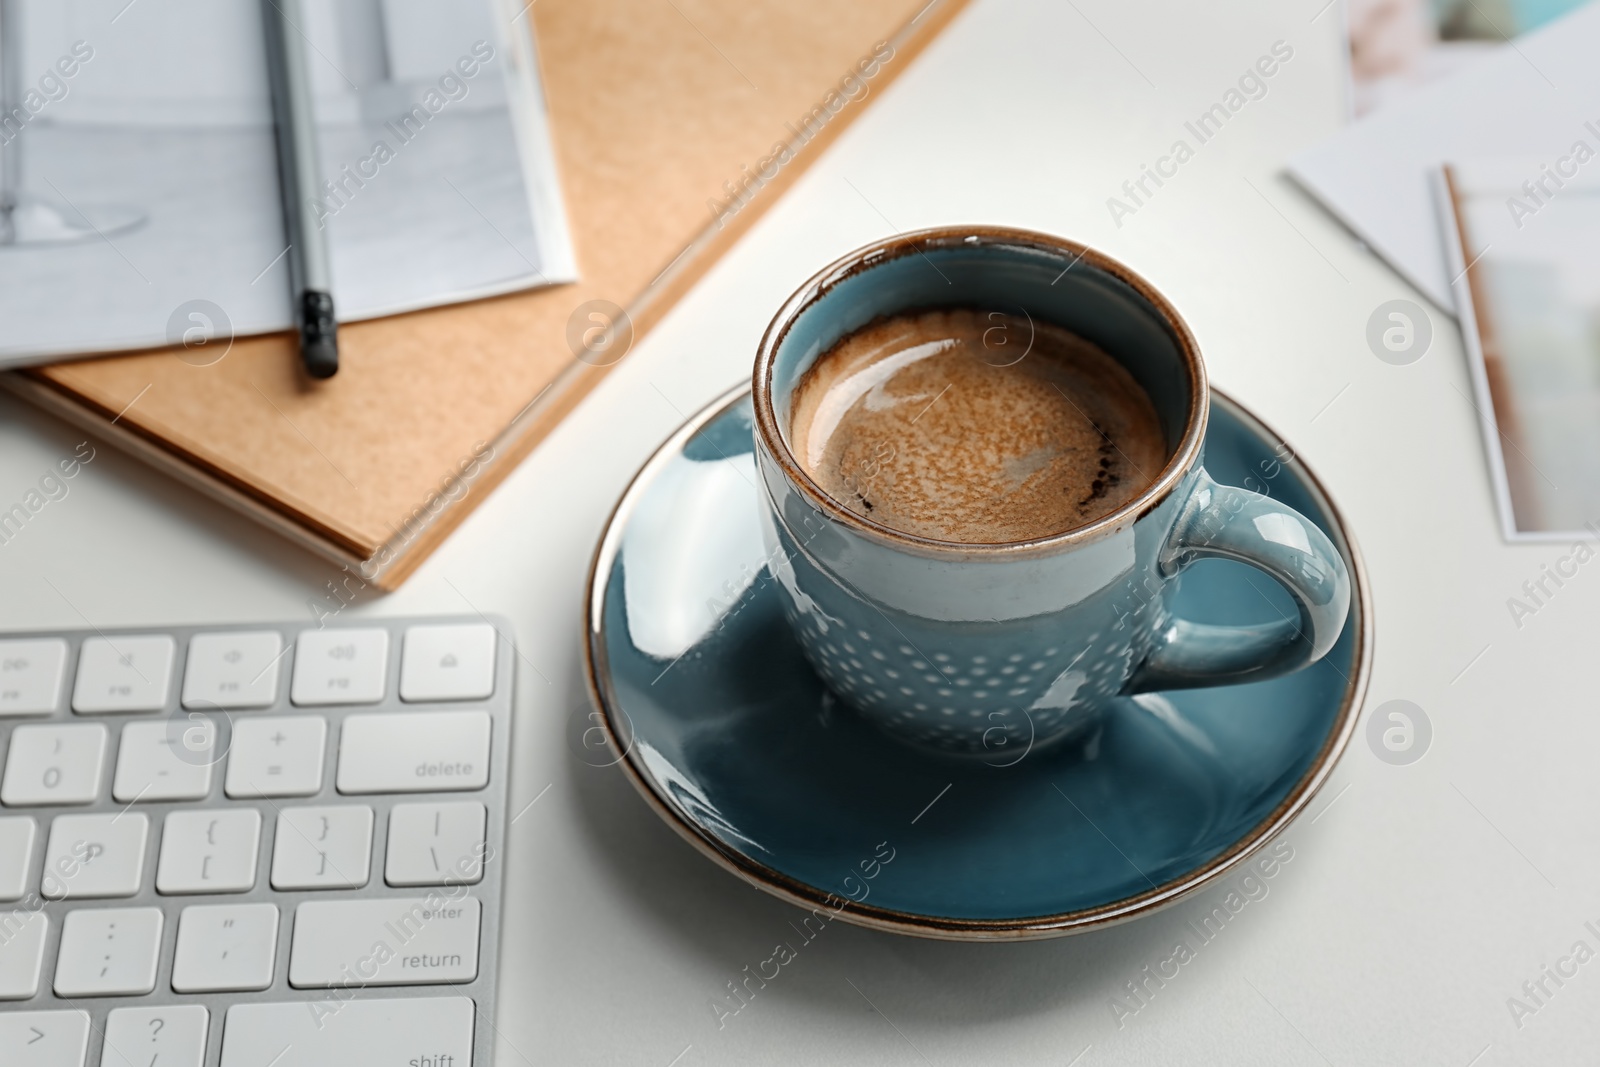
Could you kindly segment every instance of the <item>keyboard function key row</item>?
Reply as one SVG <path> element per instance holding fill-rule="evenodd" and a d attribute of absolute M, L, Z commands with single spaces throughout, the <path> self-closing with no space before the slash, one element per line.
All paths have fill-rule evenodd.
<path fill-rule="evenodd" d="M 81 644 L 70 707 L 77 713 L 158 711 L 166 707 L 177 649 L 171 635 L 147 634 L 90 637 Z M 194 635 L 189 642 L 181 695 L 182 707 L 196 709 L 251 709 L 271 707 L 278 698 L 278 664 L 287 650 L 278 631 L 211 631 Z M 489 623 L 414 625 L 404 633 L 400 677 L 400 698 L 407 703 L 482 700 L 493 694 L 496 632 Z M 297 638 L 290 700 L 300 706 L 378 703 L 384 696 L 388 667 L 389 633 L 380 627 L 301 631 Z M 0 639 L 0 716 L 51 714 L 59 703 L 70 647 L 62 638 Z"/>

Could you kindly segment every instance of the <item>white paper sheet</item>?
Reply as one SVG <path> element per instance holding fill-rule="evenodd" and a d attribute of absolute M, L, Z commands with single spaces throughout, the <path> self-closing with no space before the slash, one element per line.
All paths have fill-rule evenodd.
<path fill-rule="evenodd" d="M 22 25 L 17 72 L 27 114 L 3 134 L 1 152 L 18 152 L 22 194 L 75 220 L 133 212 L 143 220 L 128 229 L 105 228 L 74 244 L 0 246 L 0 367 L 66 355 L 168 345 L 177 331 L 198 327 L 242 335 L 288 328 L 291 322 L 284 235 L 258 0 L 176 0 L 128 5 L 125 0 L 0 0 Z M 320 198 L 329 234 L 337 314 L 350 321 L 565 281 L 577 274 L 558 193 L 527 23 L 504 0 L 305 0 L 323 170 L 336 185 Z"/>
<path fill-rule="evenodd" d="M 1440 309 L 1452 310 L 1452 272 L 1447 270 L 1432 188 L 1433 175 L 1446 160 L 1498 155 L 1523 157 L 1553 163 L 1581 138 L 1600 148 L 1599 136 L 1585 124 L 1600 125 L 1600 4 L 1591 4 L 1503 48 L 1467 71 L 1419 89 L 1294 158 L 1288 171 Z"/>

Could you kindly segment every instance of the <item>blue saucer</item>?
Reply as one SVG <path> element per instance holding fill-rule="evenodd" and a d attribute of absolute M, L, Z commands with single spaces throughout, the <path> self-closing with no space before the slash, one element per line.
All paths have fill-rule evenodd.
<path fill-rule="evenodd" d="M 1121 921 L 1166 905 L 1216 879 L 1270 840 L 1304 809 L 1331 771 L 1354 727 L 1372 656 L 1367 579 L 1337 512 L 1315 479 L 1274 434 L 1229 398 L 1214 392 L 1205 464 L 1217 480 L 1266 492 L 1317 521 L 1346 556 L 1357 591 L 1346 630 L 1327 658 L 1299 673 L 1269 681 L 1124 700 L 1089 738 L 1066 747 L 982 759 L 943 756 L 907 747 L 861 721 L 814 677 L 790 635 L 766 568 L 757 514 L 749 390 L 740 388 L 689 421 L 644 467 L 620 502 L 599 545 L 590 579 L 586 657 L 590 684 L 624 768 L 652 808 L 704 854 L 759 887 L 827 917 L 920 936 L 983 940 L 1056 936 Z M 1246 623 L 1296 615 L 1291 601 L 1273 581 L 1244 565 L 1209 559 L 1185 571 L 1175 600 L 1179 615 L 1206 622 Z"/>

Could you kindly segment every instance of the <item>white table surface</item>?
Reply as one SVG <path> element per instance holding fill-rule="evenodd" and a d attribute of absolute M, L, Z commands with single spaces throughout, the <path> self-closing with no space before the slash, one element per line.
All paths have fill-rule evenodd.
<path fill-rule="evenodd" d="M 1419 297 L 1278 174 L 1284 158 L 1339 126 L 1344 112 L 1337 8 L 1317 16 L 1323 0 L 1235 0 L 1225 5 L 1159 0 L 978 0 L 396 595 L 362 600 L 347 616 L 485 610 L 511 617 L 522 645 L 512 805 L 538 800 L 511 828 L 498 1064 L 1136 1064 L 1546 1064 L 1592 1062 L 1600 1023 L 1600 962 L 1586 963 L 1518 1026 L 1506 1002 L 1581 939 L 1600 949 L 1583 922 L 1600 919 L 1600 724 L 1589 684 L 1600 571 L 1583 570 L 1518 629 L 1505 602 L 1564 549 L 1501 543 L 1458 331 L 1435 309 L 1433 350 L 1410 367 L 1380 363 L 1363 339 L 1367 317 L 1383 301 Z M 896 229 L 965 221 L 1017 224 L 1081 238 L 1132 264 L 1171 296 L 1198 335 L 1216 383 L 1260 412 L 1323 477 L 1350 520 L 1371 570 L 1378 650 L 1368 706 L 1403 697 L 1425 708 L 1435 728 L 1430 751 L 1409 767 L 1381 763 L 1359 732 L 1327 788 L 1286 836 L 1295 856 L 1213 943 L 1121 1026 L 1111 1005 L 1121 986 L 1167 955 L 1185 922 L 1220 903 L 1219 890 L 1113 930 L 1040 944 L 974 945 L 925 942 L 834 924 L 720 1030 L 711 1006 L 743 968 L 767 958 L 799 912 L 718 870 L 660 823 L 617 771 L 584 766 L 564 741 L 569 717 L 586 710 L 579 655 L 581 591 L 594 540 L 626 479 L 681 419 L 747 373 L 760 332 L 785 295 L 825 261 Z M 93 463 L 0 553 L 0 625 L 14 629 L 308 618 L 333 569 L 104 446 Z M 1147 205 L 1115 227 L 1106 202 L 1279 39 L 1294 57 Z M 81 436 L 9 398 L 0 398 L 0 506 L 12 503 Z"/>

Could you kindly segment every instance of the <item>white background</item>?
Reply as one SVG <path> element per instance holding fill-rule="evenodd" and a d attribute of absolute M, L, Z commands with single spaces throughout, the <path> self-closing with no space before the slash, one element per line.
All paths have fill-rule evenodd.
<path fill-rule="evenodd" d="M 1231 2 L 978 0 L 399 592 L 347 615 L 494 610 L 514 619 L 521 646 L 512 810 L 540 797 L 511 828 L 498 1064 L 749 1064 L 1139 1063 L 1540 1065 L 1593 1062 L 1600 1021 L 1600 962 L 1590 962 L 1518 1029 L 1505 1001 L 1568 949 L 1600 911 L 1600 790 L 1593 770 L 1600 741 L 1592 679 L 1600 563 L 1590 564 L 1517 630 L 1505 602 L 1564 549 L 1501 543 L 1458 332 L 1435 308 L 1433 350 L 1410 367 L 1379 362 L 1364 341 L 1368 315 L 1388 299 L 1421 298 L 1278 175 L 1285 158 L 1338 128 L 1344 111 L 1338 10 L 1313 0 Z M 1118 986 L 1166 955 L 1184 921 L 1218 903 L 1215 893 L 1110 931 L 1041 944 L 971 945 L 924 942 L 833 924 L 721 1031 L 709 1006 L 744 966 L 766 959 L 800 913 L 716 869 L 660 823 L 616 770 L 583 766 L 565 743 L 568 717 L 585 709 L 579 653 L 582 586 L 592 547 L 615 498 L 647 454 L 686 416 L 748 372 L 759 333 L 785 296 L 823 262 L 896 229 L 965 221 L 1017 224 L 1081 238 L 1130 263 L 1171 297 L 1197 333 L 1216 383 L 1254 408 L 1325 478 L 1364 549 L 1375 594 L 1377 655 L 1369 706 L 1400 697 L 1423 706 L 1435 726 L 1431 750 L 1410 767 L 1381 763 L 1359 732 L 1328 787 L 1287 836 L 1295 856 L 1216 941 L 1120 1030 L 1108 1005 Z M 97 459 L 0 554 L 0 614 L 7 629 L 305 618 L 334 571 L 241 519 L 102 447 Z M 1295 56 L 1146 206 L 1115 228 L 1105 201 L 1281 38 Z M 14 503 L 81 436 L 9 399 L 0 399 L 0 508 Z"/>

